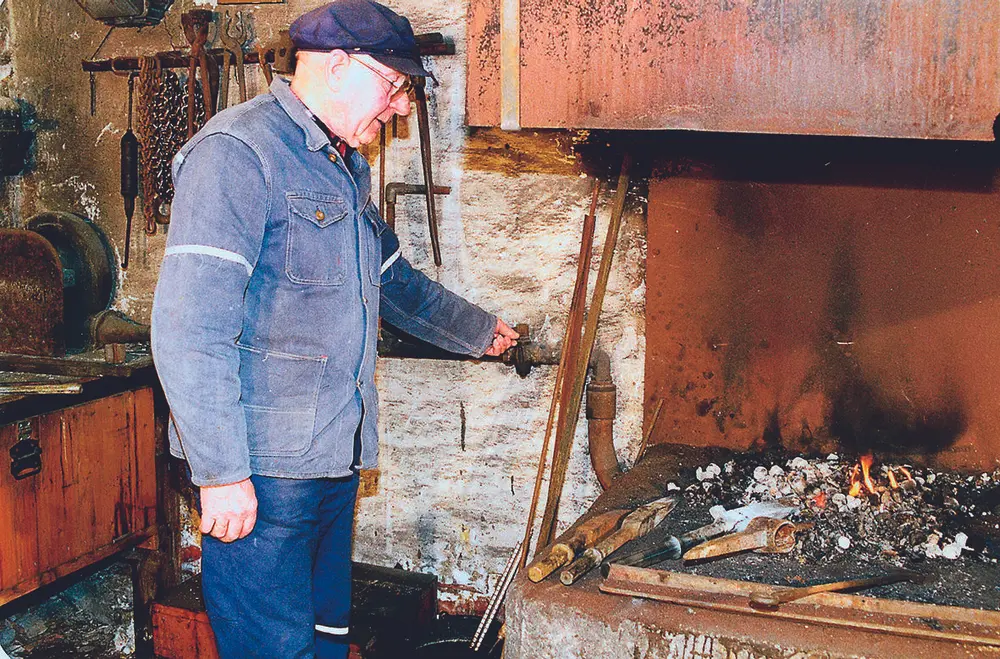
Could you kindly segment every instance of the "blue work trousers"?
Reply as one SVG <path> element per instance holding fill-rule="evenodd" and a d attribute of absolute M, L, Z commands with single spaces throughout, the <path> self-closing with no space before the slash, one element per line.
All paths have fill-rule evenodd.
<path fill-rule="evenodd" d="M 249 536 L 228 544 L 206 535 L 203 539 L 202 578 L 206 606 L 222 659 L 344 659 L 348 653 L 348 636 L 351 590 L 351 549 L 358 476 L 304 480 L 251 476 L 258 501 L 257 525 Z"/>

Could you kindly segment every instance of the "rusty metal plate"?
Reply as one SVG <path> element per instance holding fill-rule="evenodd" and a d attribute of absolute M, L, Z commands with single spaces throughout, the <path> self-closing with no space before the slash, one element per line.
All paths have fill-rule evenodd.
<path fill-rule="evenodd" d="M 943 143 L 903 149 L 904 141 L 865 142 L 873 148 L 845 159 L 860 143 L 836 154 L 825 140 L 798 138 L 792 148 L 776 139 L 716 136 L 713 154 L 674 141 L 661 147 L 679 158 L 661 164 L 661 172 L 649 185 L 646 320 L 646 409 L 664 401 L 651 441 L 744 448 L 773 442 L 795 451 L 869 450 L 913 456 L 964 469 L 993 469 L 1000 461 L 1000 410 L 995 401 L 1000 365 L 1000 171 L 989 160 L 989 145 L 963 145 L 961 151 L 982 151 L 987 163 Z M 896 153 L 874 163 L 875 148 Z M 763 161 L 756 154 L 766 151 L 774 157 Z"/>
<path fill-rule="evenodd" d="M 62 355 L 65 351 L 63 317 L 63 280 L 62 269 L 57 252 L 47 240 L 34 232 L 15 229 L 0 229 L 0 352 L 47 356 Z"/>
<path fill-rule="evenodd" d="M 823 0 L 715 0 L 626 3 L 620 0 L 521 1 L 520 117 L 522 127 L 638 129 L 688 129 L 709 131 L 993 140 L 993 124 L 1000 110 L 1000 4 L 992 0 L 856 0 L 840 3 Z M 470 125 L 498 124 L 499 50 L 498 0 L 473 0 L 470 10 L 468 116 Z"/>

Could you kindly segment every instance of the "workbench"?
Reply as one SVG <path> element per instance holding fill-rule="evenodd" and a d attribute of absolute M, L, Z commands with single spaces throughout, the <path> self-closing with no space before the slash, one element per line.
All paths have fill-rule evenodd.
<path fill-rule="evenodd" d="M 162 542 L 172 548 L 170 525 L 163 525 L 162 484 L 166 470 L 163 435 L 165 408 L 148 355 L 132 362 L 126 377 L 92 375 L 64 376 L 31 375 L 30 381 L 73 381 L 82 383 L 81 394 L 0 396 L 0 594 L 0 607 L 56 580 L 137 547 L 156 551 Z M 133 575 L 144 573 L 145 584 L 136 583 L 136 639 L 141 643 L 140 629 L 148 618 L 146 609 L 162 579 L 158 572 L 176 562 L 159 552 L 140 552 Z M 0 371 L 0 382 L 18 382 L 27 379 L 20 372 Z M 152 571 L 146 564 L 146 557 L 156 558 Z"/>

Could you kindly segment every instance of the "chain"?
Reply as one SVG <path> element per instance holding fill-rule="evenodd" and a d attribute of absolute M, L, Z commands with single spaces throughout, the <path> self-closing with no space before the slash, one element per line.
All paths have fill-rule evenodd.
<path fill-rule="evenodd" d="M 143 57 L 140 63 L 139 86 L 139 100 L 136 131 L 140 144 L 140 175 L 142 183 L 143 209 L 146 225 L 145 230 L 148 235 L 156 234 L 156 223 L 169 223 L 169 207 L 174 195 L 171 167 L 173 158 L 187 140 L 187 90 L 173 71 L 163 69 L 155 57 Z M 204 102 L 200 90 L 200 85 L 196 85 L 194 97 L 195 111 L 195 125 L 198 130 L 205 122 Z"/>

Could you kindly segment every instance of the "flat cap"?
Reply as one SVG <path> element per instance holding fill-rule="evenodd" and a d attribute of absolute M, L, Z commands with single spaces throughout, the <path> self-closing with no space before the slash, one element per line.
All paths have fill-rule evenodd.
<path fill-rule="evenodd" d="M 383 5 L 371 0 L 337 0 L 305 13 L 293 22 L 289 30 L 291 40 L 299 50 L 322 51 L 343 50 L 349 53 L 362 53 L 399 72 L 415 76 L 432 77 L 423 67 L 412 28 L 408 20 Z"/>

